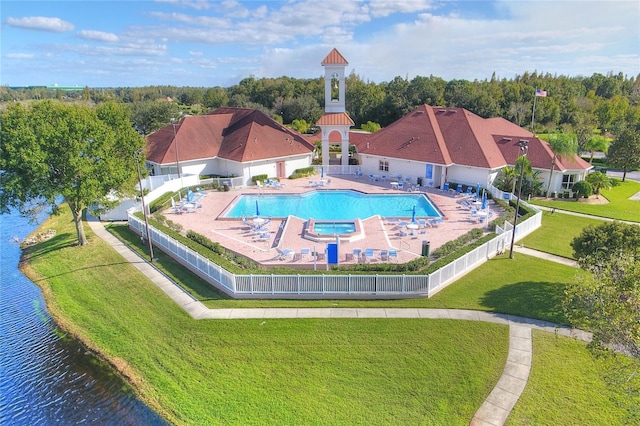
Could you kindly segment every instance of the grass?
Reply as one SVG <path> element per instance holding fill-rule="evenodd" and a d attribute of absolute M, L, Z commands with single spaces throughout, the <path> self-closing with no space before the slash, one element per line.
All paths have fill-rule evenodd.
<path fill-rule="evenodd" d="M 603 379 L 605 372 L 602 365 L 587 351 L 583 343 L 573 340 L 534 330 L 533 335 L 533 349 L 534 353 L 532 369 L 527 385 L 520 399 L 528 404 L 517 403 L 506 424 L 511 425 L 555 425 L 559 424 L 574 425 L 606 424 L 612 426 L 629 424 L 624 407 L 612 402 L 613 395 Z M 563 363 L 558 362 L 559 357 L 571 361 Z M 589 412 L 585 412 L 585 407 L 590 407 Z M 594 412 L 599 412 L 596 418 Z"/>
<path fill-rule="evenodd" d="M 43 288 L 52 315 L 62 325 L 112 361 L 136 388 L 143 400 L 175 424 L 402 424 L 466 425 L 499 378 L 506 358 L 508 334 L 505 326 L 464 321 L 393 319 L 341 319 L 194 321 L 111 248 L 87 230 L 90 244 L 84 247 L 73 246 L 75 233 L 69 213 L 48 220 L 42 227 L 58 229 L 56 237 L 26 250 L 29 276 Z M 574 269 L 518 254 L 514 260 L 503 257 L 491 260 L 429 300 L 367 301 L 248 301 L 238 302 L 212 297 L 209 302 L 226 306 L 279 306 L 297 302 L 305 306 L 338 306 L 444 307 L 503 312 L 564 323 L 560 305 L 564 284 L 578 272 Z M 567 410 L 563 400 L 550 399 L 551 416 L 544 419 L 551 424 L 601 424 L 600 419 L 618 419 L 620 414 L 606 403 L 609 394 L 600 385 L 587 403 L 578 402 L 579 410 Z M 587 370 L 571 377 L 578 385 L 563 390 L 564 399 L 577 399 L 584 388 L 600 381 L 597 372 Z M 574 351 L 561 347 L 558 353 L 549 356 L 543 369 L 561 370 L 567 368 L 566 359 L 573 359 Z M 525 395 L 517 405 L 527 414 L 539 410 L 537 395 Z M 564 382 L 564 377 L 551 377 L 543 384 L 542 393 L 551 393 Z M 181 276 L 183 283 L 194 287 L 205 299 L 211 291 L 192 283 L 192 276 Z"/>
<path fill-rule="evenodd" d="M 334 319 L 280 320 L 194 321 L 131 265 L 89 232 L 90 244 L 84 247 L 72 246 L 71 222 L 58 217 L 44 225 L 60 229 L 55 238 L 28 251 L 31 266 L 41 276 L 35 280 L 44 287 L 52 314 L 74 333 L 83 336 L 124 371 L 146 401 L 172 421 L 181 424 L 310 424 L 322 419 L 331 424 L 387 424 L 391 423 L 466 424 L 498 379 L 506 358 L 508 335 L 506 326 L 468 322 L 365 319 L 361 320 Z M 50 244 L 58 248 L 49 251 Z"/>
<path fill-rule="evenodd" d="M 573 258 L 573 250 L 570 245 L 574 238 L 578 236 L 586 226 L 603 224 L 602 220 L 572 215 L 564 214 L 560 212 L 553 213 L 549 211 L 542 211 L 542 220 L 543 226 L 538 229 L 523 239 L 521 243 L 527 247 L 567 258 Z"/>
<path fill-rule="evenodd" d="M 640 182 L 628 180 L 624 182 L 618 181 L 618 185 L 608 190 L 601 191 L 601 196 L 609 200 L 609 204 L 590 204 L 569 200 L 560 199 L 558 200 L 542 200 L 532 199 L 531 204 L 554 208 L 601 217 L 636 222 L 640 222 L 640 201 L 634 200 L 630 200 L 629 198 L 640 191 Z"/>
<path fill-rule="evenodd" d="M 179 277 L 179 281 L 191 294 L 210 308 L 247 307 L 398 307 L 425 308 L 447 308 L 470 309 L 506 313 L 558 323 L 566 323 L 561 304 L 565 284 L 572 281 L 579 271 L 573 268 L 524 255 L 517 255 L 514 260 L 502 255 L 487 262 L 460 279 L 453 285 L 431 298 L 384 300 L 233 300 L 215 290 L 207 283 L 189 272 L 165 255 L 157 250 L 156 255 L 160 260 L 155 265 L 172 278 Z M 124 239 L 143 256 L 145 248 L 138 238 L 123 225 L 112 225 L 108 229 L 119 237 Z M 514 278 L 513 270 L 522 272 Z M 519 276 L 528 278 L 519 281 Z"/>

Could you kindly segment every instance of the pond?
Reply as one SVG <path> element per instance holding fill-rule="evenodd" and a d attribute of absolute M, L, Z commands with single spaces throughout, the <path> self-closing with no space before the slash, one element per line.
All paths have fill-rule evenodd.
<path fill-rule="evenodd" d="M 59 330 L 48 313 L 40 289 L 18 270 L 18 264 L 21 252 L 17 239 L 21 241 L 37 227 L 15 213 L 0 215 L 1 280 L 0 285 L 0 375 L 0 423 L 14 425 L 124 424 L 167 425 L 165 421 L 140 401 L 126 384 L 110 367 L 93 356 L 77 341 L 67 336 Z"/>

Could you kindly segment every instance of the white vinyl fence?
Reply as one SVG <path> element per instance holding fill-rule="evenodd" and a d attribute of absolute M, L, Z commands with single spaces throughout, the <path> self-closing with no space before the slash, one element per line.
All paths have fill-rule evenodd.
<path fill-rule="evenodd" d="M 326 298 L 343 298 L 364 297 L 387 298 L 410 297 L 430 297 L 460 277 L 496 255 L 504 252 L 511 242 L 513 226 L 508 222 L 505 228 L 496 228 L 496 237 L 438 270 L 428 275 L 337 275 L 333 274 L 295 275 L 256 274 L 244 275 L 235 275 L 152 227 L 150 228 L 153 245 L 174 258 L 178 262 L 218 289 L 235 298 L 299 298 L 303 297 Z M 534 216 L 518 224 L 515 233 L 515 242 L 541 226 L 541 212 L 537 211 Z M 128 211 L 128 223 L 130 228 L 139 235 L 146 235 L 144 222 L 133 215 L 135 208 Z"/>

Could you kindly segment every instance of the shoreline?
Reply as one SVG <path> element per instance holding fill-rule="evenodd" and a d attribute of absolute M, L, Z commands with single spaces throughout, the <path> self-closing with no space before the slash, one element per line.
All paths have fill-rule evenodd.
<path fill-rule="evenodd" d="M 83 332 L 81 327 L 63 315 L 55 299 L 55 295 L 47 279 L 32 268 L 29 256 L 29 246 L 26 247 L 20 244 L 21 254 L 18 269 L 41 290 L 47 311 L 55 323 L 57 328 L 77 341 L 94 357 L 111 368 L 131 390 L 140 401 L 154 411 L 169 424 L 179 424 L 172 420 L 168 412 L 162 408 L 158 401 L 147 397 L 143 390 L 148 387 L 144 379 L 124 359 L 109 356 L 104 349 L 94 342 Z M 25 240 L 41 233 L 44 228 L 52 221 L 50 216 L 25 238 Z M 83 217 L 83 225 L 90 244 L 95 242 L 98 238 L 91 230 Z"/>

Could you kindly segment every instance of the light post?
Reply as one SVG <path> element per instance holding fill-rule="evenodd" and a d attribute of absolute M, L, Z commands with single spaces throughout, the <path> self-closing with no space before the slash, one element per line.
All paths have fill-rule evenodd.
<path fill-rule="evenodd" d="M 180 179 L 180 183 L 179 196 L 181 200 L 181 190 L 183 186 L 182 178 L 180 170 L 179 159 L 178 145 L 176 129 L 176 122 L 175 118 L 171 118 L 171 123 L 173 128 L 176 159 L 176 163 L 178 178 Z"/>
<path fill-rule="evenodd" d="M 151 237 L 150 228 L 148 223 L 147 212 L 145 203 L 141 177 L 140 164 L 140 156 L 143 150 L 135 150 L 136 157 L 136 161 L 139 183 L 143 214 L 145 223 L 146 235 L 149 250 L 150 262 L 153 262 L 154 257 Z"/>
<path fill-rule="evenodd" d="M 518 217 L 522 186 L 522 182 L 524 178 L 524 159 L 528 153 L 528 140 L 520 140 L 519 145 L 521 156 L 523 160 L 521 163 L 521 170 L 519 186 L 518 193 L 515 210 L 514 220 L 512 232 L 512 238 L 510 248 L 510 259 L 514 259 L 513 253 L 514 243 L 515 239 L 516 227 Z"/>

